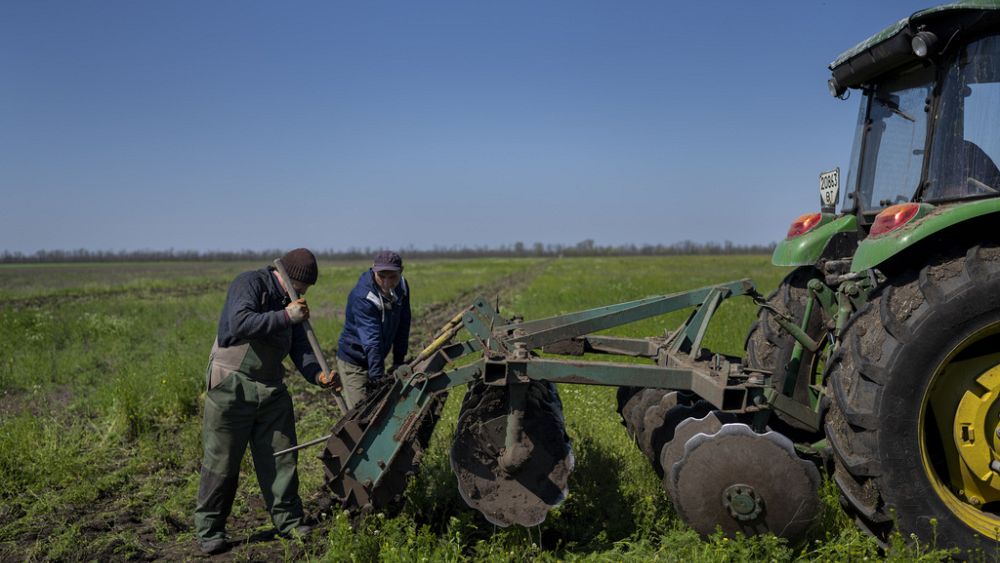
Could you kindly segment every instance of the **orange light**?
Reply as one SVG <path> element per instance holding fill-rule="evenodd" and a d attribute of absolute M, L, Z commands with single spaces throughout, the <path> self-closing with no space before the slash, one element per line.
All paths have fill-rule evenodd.
<path fill-rule="evenodd" d="M 881 211 L 876 217 L 870 232 L 870 236 L 878 236 L 890 232 L 903 226 L 915 217 L 920 207 L 918 203 L 903 203 L 888 207 Z"/>
<path fill-rule="evenodd" d="M 808 232 L 817 226 L 818 226 L 822 218 L 822 214 L 817 212 L 802 215 L 795 220 L 791 225 L 787 233 L 786 238 L 789 239 L 799 236 Z"/>

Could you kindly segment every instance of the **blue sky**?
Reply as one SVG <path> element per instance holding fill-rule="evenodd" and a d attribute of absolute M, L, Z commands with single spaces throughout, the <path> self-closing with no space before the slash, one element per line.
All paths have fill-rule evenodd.
<path fill-rule="evenodd" d="M 449 2 L 25 1 L 0 2 L 0 251 L 182 249 L 206 250 L 466 246 L 524 243 L 670 244 L 678 241 L 764 243 L 779 240 L 795 216 L 818 208 L 818 173 L 836 166 L 846 170 L 859 97 L 842 102 L 827 94 L 828 62 L 877 30 L 929 4 L 899 1 L 630 2 L 620 1 Z"/>

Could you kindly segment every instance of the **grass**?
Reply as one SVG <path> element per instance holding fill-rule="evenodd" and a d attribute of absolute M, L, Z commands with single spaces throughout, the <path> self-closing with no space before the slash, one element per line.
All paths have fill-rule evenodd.
<path fill-rule="evenodd" d="M 200 459 L 200 417 L 205 365 L 227 284 L 238 273 L 261 264 L 185 263 L 0 267 L 0 512 L 0 559 L 117 559 L 147 557 L 182 559 L 194 555 L 191 525 Z M 732 541 L 720 536 L 704 541 L 679 521 L 649 464 L 627 436 L 617 416 L 613 389 L 563 385 L 560 392 L 577 463 L 567 500 L 538 528 L 496 529 L 460 501 L 447 458 L 462 392 L 454 390 L 399 516 L 372 516 L 354 527 L 346 516 L 334 513 L 323 525 L 321 537 L 270 542 L 267 558 L 308 557 L 320 561 L 609 560 L 721 561 L 766 560 L 938 560 L 945 554 L 924 543 L 916 549 L 899 538 L 886 553 L 855 528 L 837 506 L 835 486 L 825 484 L 823 525 L 806 546 L 793 548 L 773 536 Z M 502 282 L 501 313 L 533 319 L 745 277 L 753 278 L 765 294 L 785 275 L 762 256 L 712 257 L 428 261 L 407 264 L 416 319 L 442 307 L 452 311 L 466 305 L 476 287 Z M 319 284 L 309 291 L 314 326 L 328 357 L 332 358 L 346 295 L 366 264 L 322 264 Z M 327 433 L 337 413 L 325 393 L 296 376 L 288 381 L 297 406 L 297 429 L 301 442 Z M 719 310 L 704 343 L 714 351 L 741 355 L 744 336 L 757 311 L 748 299 L 731 299 Z M 232 519 L 245 535 L 269 529 L 248 455 Z M 610 334 L 635 337 L 659 335 L 686 319 L 685 311 L 613 329 Z M 300 456 L 301 491 L 308 505 L 319 493 L 324 471 L 312 452 Z M 254 545 L 236 550 L 238 557 L 254 558 Z"/>

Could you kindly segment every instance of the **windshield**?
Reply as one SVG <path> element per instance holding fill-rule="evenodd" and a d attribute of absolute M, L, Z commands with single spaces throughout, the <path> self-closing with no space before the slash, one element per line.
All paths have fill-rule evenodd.
<path fill-rule="evenodd" d="M 931 150 L 927 182 L 922 193 L 924 201 L 941 201 L 996 194 L 1000 186 L 1000 172 L 996 164 L 1000 155 L 1000 37 L 991 36 L 969 44 L 948 66 L 943 80 Z"/>
<path fill-rule="evenodd" d="M 920 180 L 927 133 L 927 103 L 930 98 L 933 76 L 932 69 L 917 68 L 877 85 L 866 92 L 867 118 L 858 128 L 864 128 L 865 134 L 858 177 L 858 202 L 863 212 L 875 211 L 892 204 L 909 200 L 914 196 Z M 850 176 L 854 177 L 853 169 Z"/>

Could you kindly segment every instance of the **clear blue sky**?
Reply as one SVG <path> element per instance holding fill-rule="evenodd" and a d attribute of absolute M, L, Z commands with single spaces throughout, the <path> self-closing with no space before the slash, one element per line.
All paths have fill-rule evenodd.
<path fill-rule="evenodd" d="M 319 249 L 561 243 L 592 239 L 599 245 L 723 241 L 766 243 L 780 239 L 795 216 L 818 208 L 817 173 L 839 165 L 845 173 L 859 97 L 840 102 L 826 92 L 827 64 L 848 47 L 929 3 L 900 1 L 643 2 L 572 0 L 558 1 L 334 2 L 6 0 L 0 11 L 0 251 L 165 249 L 226 250 L 308 247 Z"/>

